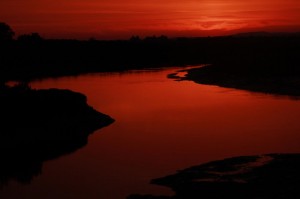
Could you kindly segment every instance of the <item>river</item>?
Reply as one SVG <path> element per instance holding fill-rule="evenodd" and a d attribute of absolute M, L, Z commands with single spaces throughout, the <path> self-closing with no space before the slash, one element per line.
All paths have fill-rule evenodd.
<path fill-rule="evenodd" d="M 182 68 L 175 67 L 156 70 L 132 71 L 120 73 L 107 73 L 87 74 L 74 77 L 50 78 L 32 82 L 31 88 L 62 88 L 84 93 L 88 98 L 88 103 L 100 112 L 107 114 L 116 119 L 114 123 L 93 133 L 89 138 L 87 145 L 73 153 L 56 159 L 47 161 L 43 164 L 42 173 L 34 178 L 30 184 L 22 184 L 12 180 L 0 190 L 0 198 L 5 199 L 68 199 L 124 199 L 129 195 L 134 193 L 145 194 L 173 194 L 169 189 L 149 184 L 151 179 L 174 173 L 178 170 L 209 161 L 235 156 L 271 153 L 289 153 L 300 152 L 300 101 L 290 98 L 207 85 L 197 84 L 191 81 L 177 81 L 167 78 L 167 75 L 176 72 Z"/>

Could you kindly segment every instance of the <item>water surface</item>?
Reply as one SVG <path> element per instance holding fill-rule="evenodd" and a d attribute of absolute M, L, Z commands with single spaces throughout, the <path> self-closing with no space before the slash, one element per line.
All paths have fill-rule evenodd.
<path fill-rule="evenodd" d="M 66 77 L 32 82 L 31 87 L 36 88 L 64 88 L 80 92 L 87 95 L 89 104 L 99 111 L 109 115 L 116 120 L 113 124 L 97 131 L 89 137 L 88 145 L 72 154 L 53 160 L 45 162 L 41 174 L 34 178 L 32 182 L 26 185 L 12 181 L 0 191 L 0 198 L 5 199 L 36 198 L 109 199 L 124 199 L 128 195 L 133 193 L 148 194 L 173 194 L 169 189 L 148 184 L 151 179 L 171 174 L 183 168 L 213 160 L 242 155 L 253 155 L 267 153 L 283 153 L 300 152 L 300 122 L 300 101 L 295 100 L 285 97 L 253 93 L 245 91 L 198 84 L 190 81 L 175 81 L 167 78 L 167 75 L 175 72 L 181 68 L 170 68 L 161 70 L 133 71 L 125 73 L 111 73 L 89 74 L 76 77 Z"/>

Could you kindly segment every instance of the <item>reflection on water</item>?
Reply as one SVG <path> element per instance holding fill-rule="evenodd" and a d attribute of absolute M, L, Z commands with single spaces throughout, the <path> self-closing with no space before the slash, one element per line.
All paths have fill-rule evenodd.
<path fill-rule="evenodd" d="M 29 185 L 21 185 L 17 183 L 11 183 L 0 191 L 1 198 L 35 198 L 94 198 L 121 199 L 133 193 L 171 194 L 170 190 L 148 184 L 151 179 L 174 173 L 176 170 L 209 161 L 233 156 L 283 152 L 300 152 L 300 125 L 298 121 L 300 114 L 300 101 L 260 94 L 255 94 L 244 91 L 197 84 L 189 81 L 176 81 L 166 78 L 168 74 L 174 73 L 178 68 L 150 71 L 125 73 L 95 74 L 44 80 L 31 83 L 33 88 L 47 88 L 52 87 L 69 89 L 83 93 L 88 96 L 88 103 L 96 109 L 113 117 L 117 121 L 89 137 L 88 145 L 75 153 L 61 158 L 46 162 L 43 169 L 43 174 L 39 176 Z"/>

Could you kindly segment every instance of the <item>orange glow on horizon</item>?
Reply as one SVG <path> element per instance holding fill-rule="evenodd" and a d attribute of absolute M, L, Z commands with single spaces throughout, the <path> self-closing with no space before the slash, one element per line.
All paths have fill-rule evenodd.
<path fill-rule="evenodd" d="M 132 35 L 141 35 L 164 34 L 172 36 L 197 36 L 220 35 L 234 32 L 247 31 L 300 31 L 300 1 L 296 0 L 254 0 L 245 2 L 241 0 L 227 0 L 226 2 L 222 0 L 188 0 L 184 1 L 176 0 L 113 0 L 109 1 L 99 0 L 75 0 L 71 1 L 67 0 L 62 0 L 58 3 L 48 0 L 1 0 L 0 5 L 0 21 L 10 24 L 17 34 L 21 34 L 33 32 L 38 32 L 47 37 L 64 37 L 87 38 L 91 37 L 102 38 L 127 38 Z"/>

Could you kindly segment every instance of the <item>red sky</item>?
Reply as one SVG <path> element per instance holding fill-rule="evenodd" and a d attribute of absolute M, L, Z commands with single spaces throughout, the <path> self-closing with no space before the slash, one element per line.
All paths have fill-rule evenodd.
<path fill-rule="evenodd" d="M 47 38 L 88 38 L 92 37 L 104 39 L 128 38 L 132 35 L 159 35 L 164 34 L 170 36 L 209 36 L 227 34 L 234 32 L 249 31 L 300 31 L 300 0 L 186 0 L 61 0 L 57 1 L 51 0 L 0 0 L 0 20 L 9 24 L 17 34 L 21 34 L 33 32 L 38 32 L 43 36 Z"/>

